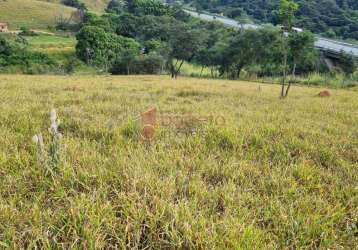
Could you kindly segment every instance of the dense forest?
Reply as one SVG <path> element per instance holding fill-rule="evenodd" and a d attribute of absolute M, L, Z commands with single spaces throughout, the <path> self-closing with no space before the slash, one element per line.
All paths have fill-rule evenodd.
<path fill-rule="evenodd" d="M 333 38 L 358 39 L 358 0 L 296 0 L 300 7 L 296 15 L 295 26 L 304 28 L 316 33 Z M 248 19 L 258 22 L 278 24 L 279 20 L 277 11 L 279 0 L 185 0 L 184 2 L 199 10 L 206 10 L 212 12 L 223 14 L 230 17 L 245 21 Z"/>

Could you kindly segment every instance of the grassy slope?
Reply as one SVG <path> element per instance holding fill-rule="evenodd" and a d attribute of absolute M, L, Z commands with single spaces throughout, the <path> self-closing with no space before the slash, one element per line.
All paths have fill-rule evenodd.
<path fill-rule="evenodd" d="M 353 249 L 358 243 L 355 233 L 357 220 L 358 144 L 358 91 L 332 90 L 333 97 L 320 99 L 316 95 L 320 89 L 293 87 L 290 98 L 283 100 L 278 99 L 279 85 L 260 85 L 241 82 L 180 78 L 175 81 L 163 76 L 112 77 L 106 76 L 70 77 L 1 75 L 0 80 L 0 139 L 0 245 L 15 248 L 36 246 L 75 248 L 81 245 L 89 248 L 114 246 L 131 248 L 149 246 L 153 248 L 252 249 L 314 248 Z M 226 124 L 220 126 L 206 122 L 196 135 L 172 134 L 173 128 L 161 127 L 152 145 L 146 147 L 133 135 L 127 121 L 127 114 L 135 115 L 154 105 L 162 113 L 225 116 Z M 36 163 L 36 151 L 31 139 L 34 134 L 47 131 L 49 125 L 48 112 L 53 107 L 57 108 L 62 125 L 64 164 L 60 166 L 54 181 L 44 175 L 44 169 Z M 192 122 L 183 126 L 189 129 L 197 126 Z"/>
<path fill-rule="evenodd" d="M 108 4 L 110 0 L 81 0 L 81 2 L 85 3 L 85 4 L 89 10 L 97 12 L 104 12 L 104 11 Z M 59 0 L 39 0 L 42 1 L 49 2 L 60 3 L 63 1 Z"/>
<path fill-rule="evenodd" d="M 39 1 L 33 0 L 11 0 L 9 1 L 0 1 L 0 22 L 8 22 L 10 25 L 10 29 L 17 29 L 22 26 L 26 26 L 30 28 L 41 29 L 46 29 L 50 26 L 55 26 L 55 18 L 62 14 L 65 17 L 70 15 L 75 9 L 58 4 Z"/>
<path fill-rule="evenodd" d="M 48 54 L 59 53 L 68 52 L 72 52 L 74 53 L 76 42 L 76 41 L 75 37 L 70 36 L 50 35 L 38 35 L 40 36 L 27 37 L 28 40 L 32 50 L 39 51 Z"/>
<path fill-rule="evenodd" d="M 104 12 L 104 11 L 108 4 L 110 0 L 82 0 L 83 3 L 91 10 L 97 12 Z"/>

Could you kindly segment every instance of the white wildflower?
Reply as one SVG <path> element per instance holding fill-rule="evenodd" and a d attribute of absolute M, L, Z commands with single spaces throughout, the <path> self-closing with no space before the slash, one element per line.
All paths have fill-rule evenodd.
<path fill-rule="evenodd" d="M 38 142 L 40 147 L 43 148 L 44 148 L 43 136 L 40 134 L 36 137 L 38 137 Z"/>
<path fill-rule="evenodd" d="M 51 123 L 49 130 L 50 133 L 54 134 L 54 135 L 58 133 L 58 126 L 56 122 L 52 122 L 54 123 Z"/>
<path fill-rule="evenodd" d="M 39 139 L 37 135 L 35 135 L 32 137 L 32 141 L 36 144 L 40 143 L 39 142 Z"/>
<path fill-rule="evenodd" d="M 50 126 L 48 129 L 50 136 L 46 141 L 46 145 L 45 145 L 43 137 L 41 134 L 35 135 L 32 139 L 37 145 L 38 153 L 37 151 L 38 157 L 38 161 L 41 166 L 43 166 L 46 171 L 46 174 L 49 174 L 53 179 L 56 174 L 56 171 L 58 171 L 58 168 L 61 163 L 61 147 L 60 140 L 62 136 L 58 131 L 59 122 L 57 118 L 57 114 L 55 109 L 52 109 L 50 113 Z"/>
<path fill-rule="evenodd" d="M 50 113 L 50 117 L 51 123 L 55 123 L 57 119 L 57 114 L 55 109 L 52 109 Z"/>
<path fill-rule="evenodd" d="M 50 117 L 51 125 L 50 124 L 49 132 L 53 134 L 53 135 L 57 135 L 58 134 L 58 130 L 59 122 L 57 119 L 57 114 L 55 109 L 52 109 L 50 113 Z"/>

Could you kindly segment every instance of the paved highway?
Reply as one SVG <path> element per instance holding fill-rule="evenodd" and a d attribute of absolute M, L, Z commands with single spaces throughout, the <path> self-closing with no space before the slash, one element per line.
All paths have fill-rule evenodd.
<path fill-rule="evenodd" d="M 333 53 L 339 53 L 342 51 L 346 53 L 350 54 L 358 58 L 358 46 L 353 45 L 348 43 L 339 42 L 331 39 L 322 38 L 316 35 L 315 47 L 321 50 Z M 183 10 L 192 16 L 208 21 L 218 21 L 228 26 L 236 28 L 249 29 L 257 29 L 261 27 L 259 25 L 249 24 L 241 24 L 235 20 L 226 17 L 218 16 L 207 14 L 202 13 L 200 14 L 196 12 L 188 10 Z"/>

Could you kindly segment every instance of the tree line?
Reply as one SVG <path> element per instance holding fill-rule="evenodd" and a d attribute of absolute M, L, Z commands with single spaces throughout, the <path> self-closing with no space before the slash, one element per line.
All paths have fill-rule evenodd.
<path fill-rule="evenodd" d="M 269 26 L 256 30 L 235 30 L 214 22 L 206 22 L 190 17 L 179 8 L 166 6 L 154 0 L 135 0 L 121 1 L 113 0 L 109 3 L 106 15 L 98 16 L 87 12 L 83 18 L 82 27 L 77 35 L 78 43 L 76 49 L 77 56 L 82 60 L 91 65 L 100 67 L 113 73 L 153 73 L 158 72 L 162 69 L 168 70 L 173 78 L 178 77 L 185 61 L 211 69 L 211 72 L 234 79 L 239 77 L 243 69 L 254 72 L 260 76 L 267 75 L 280 74 L 283 70 L 282 60 L 283 52 L 282 45 L 286 39 L 282 34 L 282 30 Z M 309 32 L 297 33 L 291 32 L 288 37 L 287 69 L 292 72 L 300 74 L 318 70 L 323 67 L 319 62 L 318 52 L 314 48 L 314 36 Z M 152 67 L 146 71 L 142 64 L 150 64 L 146 61 L 151 61 Z"/>
<path fill-rule="evenodd" d="M 89 66 L 95 67 L 101 71 L 116 74 L 153 74 L 168 73 L 174 78 L 179 76 L 185 63 L 196 65 L 203 69 L 208 68 L 212 77 L 221 77 L 233 79 L 239 78 L 243 72 L 261 77 L 268 76 L 282 76 L 284 87 L 287 77 L 313 72 L 323 72 L 328 70 L 321 62 L 318 51 L 314 47 L 314 35 L 307 31 L 298 33 L 293 31 L 294 17 L 299 8 L 292 0 L 280 0 L 279 17 L 284 29 L 280 29 L 271 25 L 267 25 L 257 30 L 238 30 L 227 27 L 217 22 L 207 22 L 194 18 L 183 12 L 179 6 L 173 5 L 165 5 L 155 0 L 111 0 L 107 6 L 105 14 L 100 16 L 90 12 L 80 4 L 69 22 L 64 22 L 57 28 L 74 32 L 77 38 L 76 57 Z M 345 67 L 341 67 L 347 74 L 351 74 L 355 69 L 354 59 L 346 55 L 342 56 Z M 28 53 L 27 49 L 16 41 L 5 42 L 12 45 L 12 56 L 18 53 Z M 6 66 L 11 61 L 15 63 L 18 61 L 8 60 L 8 50 L 3 48 L 0 43 L 0 65 Z M 70 64 L 64 68 L 64 72 L 72 72 L 74 65 Z M 42 54 L 43 62 L 49 58 Z"/>

